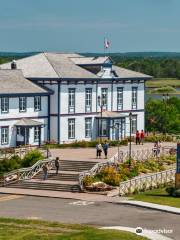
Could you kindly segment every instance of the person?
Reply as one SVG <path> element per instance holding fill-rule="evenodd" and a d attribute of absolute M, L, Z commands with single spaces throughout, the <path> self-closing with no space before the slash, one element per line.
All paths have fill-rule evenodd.
<path fill-rule="evenodd" d="M 58 175 L 59 167 L 60 166 L 59 161 L 59 157 L 56 157 L 55 162 L 56 171 L 56 175 Z"/>
<path fill-rule="evenodd" d="M 136 145 L 139 144 L 140 144 L 140 134 L 138 130 L 137 129 L 136 136 Z"/>
<path fill-rule="evenodd" d="M 140 137 L 140 139 L 143 146 L 144 143 L 144 139 L 145 135 L 143 130 L 141 130 Z"/>
<path fill-rule="evenodd" d="M 47 180 L 48 176 L 48 168 L 47 163 L 43 165 L 43 171 L 44 175 L 43 180 Z"/>
<path fill-rule="evenodd" d="M 96 146 L 96 158 L 101 158 L 102 147 L 101 143 L 98 143 Z"/>
<path fill-rule="evenodd" d="M 103 149 L 106 160 L 107 158 L 109 145 L 106 140 L 105 143 L 103 145 Z"/>

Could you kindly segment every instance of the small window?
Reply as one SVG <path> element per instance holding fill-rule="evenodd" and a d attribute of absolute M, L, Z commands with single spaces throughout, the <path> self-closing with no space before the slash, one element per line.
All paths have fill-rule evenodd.
<path fill-rule="evenodd" d="M 87 138 L 91 138 L 92 134 L 92 118 L 85 118 L 85 137 Z"/>
<path fill-rule="evenodd" d="M 137 109 L 137 87 L 132 87 L 132 109 Z"/>
<path fill-rule="evenodd" d="M 3 145 L 7 145 L 9 142 L 9 127 L 1 127 L 1 144 Z"/>
<path fill-rule="evenodd" d="M 118 111 L 123 110 L 123 88 L 121 87 L 119 88 L 118 86 L 117 91 L 117 109 Z"/>
<path fill-rule="evenodd" d="M 35 96 L 34 99 L 34 111 L 41 111 L 41 96 Z"/>
<path fill-rule="evenodd" d="M 75 119 L 68 119 L 68 138 L 70 139 L 74 139 L 75 137 Z"/>
<path fill-rule="evenodd" d="M 87 112 L 91 112 L 92 110 L 92 89 L 90 88 L 86 88 L 85 95 L 85 111 Z"/>
<path fill-rule="evenodd" d="M 68 101 L 69 105 L 68 107 L 69 109 L 69 113 L 74 113 L 75 111 L 75 89 L 69 89 L 69 97 Z"/>
<path fill-rule="evenodd" d="M 34 127 L 34 142 L 39 142 L 40 132 L 40 131 L 39 127 Z"/>
<path fill-rule="evenodd" d="M 137 116 L 132 116 L 132 118 L 131 122 L 132 120 L 131 125 L 132 129 L 131 130 L 133 134 L 135 134 L 137 130 Z"/>
<path fill-rule="evenodd" d="M 26 97 L 19 97 L 19 111 L 22 112 L 26 112 L 26 108 L 27 102 L 25 101 L 27 101 Z"/>
<path fill-rule="evenodd" d="M 5 97 L 1 98 L 1 112 L 4 113 L 8 113 L 9 111 L 9 98 Z"/>

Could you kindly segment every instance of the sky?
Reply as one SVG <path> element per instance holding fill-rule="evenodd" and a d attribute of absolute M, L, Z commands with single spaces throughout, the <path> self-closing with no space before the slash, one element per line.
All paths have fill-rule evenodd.
<path fill-rule="evenodd" d="M 110 41 L 111 45 L 109 52 L 126 52 L 159 51 L 172 51 L 180 52 L 180 0 L 13 0 L 9 1 L 5 0 L 0 0 L 0 51 L 16 52 L 43 51 L 72 52 L 103 52 L 103 40 L 105 36 Z"/>

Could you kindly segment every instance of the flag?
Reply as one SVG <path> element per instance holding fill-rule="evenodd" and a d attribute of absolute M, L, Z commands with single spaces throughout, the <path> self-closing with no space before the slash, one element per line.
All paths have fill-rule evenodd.
<path fill-rule="evenodd" d="M 110 47 L 110 41 L 106 39 L 104 41 L 104 48 L 107 49 Z"/>

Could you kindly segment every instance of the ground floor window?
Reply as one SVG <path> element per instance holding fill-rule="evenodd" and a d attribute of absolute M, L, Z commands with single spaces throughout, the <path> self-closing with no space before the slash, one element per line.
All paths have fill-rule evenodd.
<path fill-rule="evenodd" d="M 86 118 L 85 121 L 85 137 L 87 138 L 91 138 L 92 134 L 92 118 Z"/>
<path fill-rule="evenodd" d="M 131 121 L 132 126 L 131 124 L 132 128 L 131 130 L 133 134 L 135 134 L 137 130 L 137 116 L 132 116 L 132 121 L 131 119 L 132 123 Z"/>
<path fill-rule="evenodd" d="M 1 144 L 3 145 L 7 145 L 9 142 L 9 127 L 2 127 L 1 130 Z"/>
<path fill-rule="evenodd" d="M 106 137 L 108 136 L 108 126 L 107 119 L 103 119 L 101 120 L 100 118 L 99 123 L 99 136 Z"/>
<path fill-rule="evenodd" d="M 39 141 L 40 131 L 39 127 L 34 127 L 34 142 L 38 142 Z"/>
<path fill-rule="evenodd" d="M 68 119 L 68 138 L 70 139 L 74 139 L 75 137 L 75 119 Z"/>

